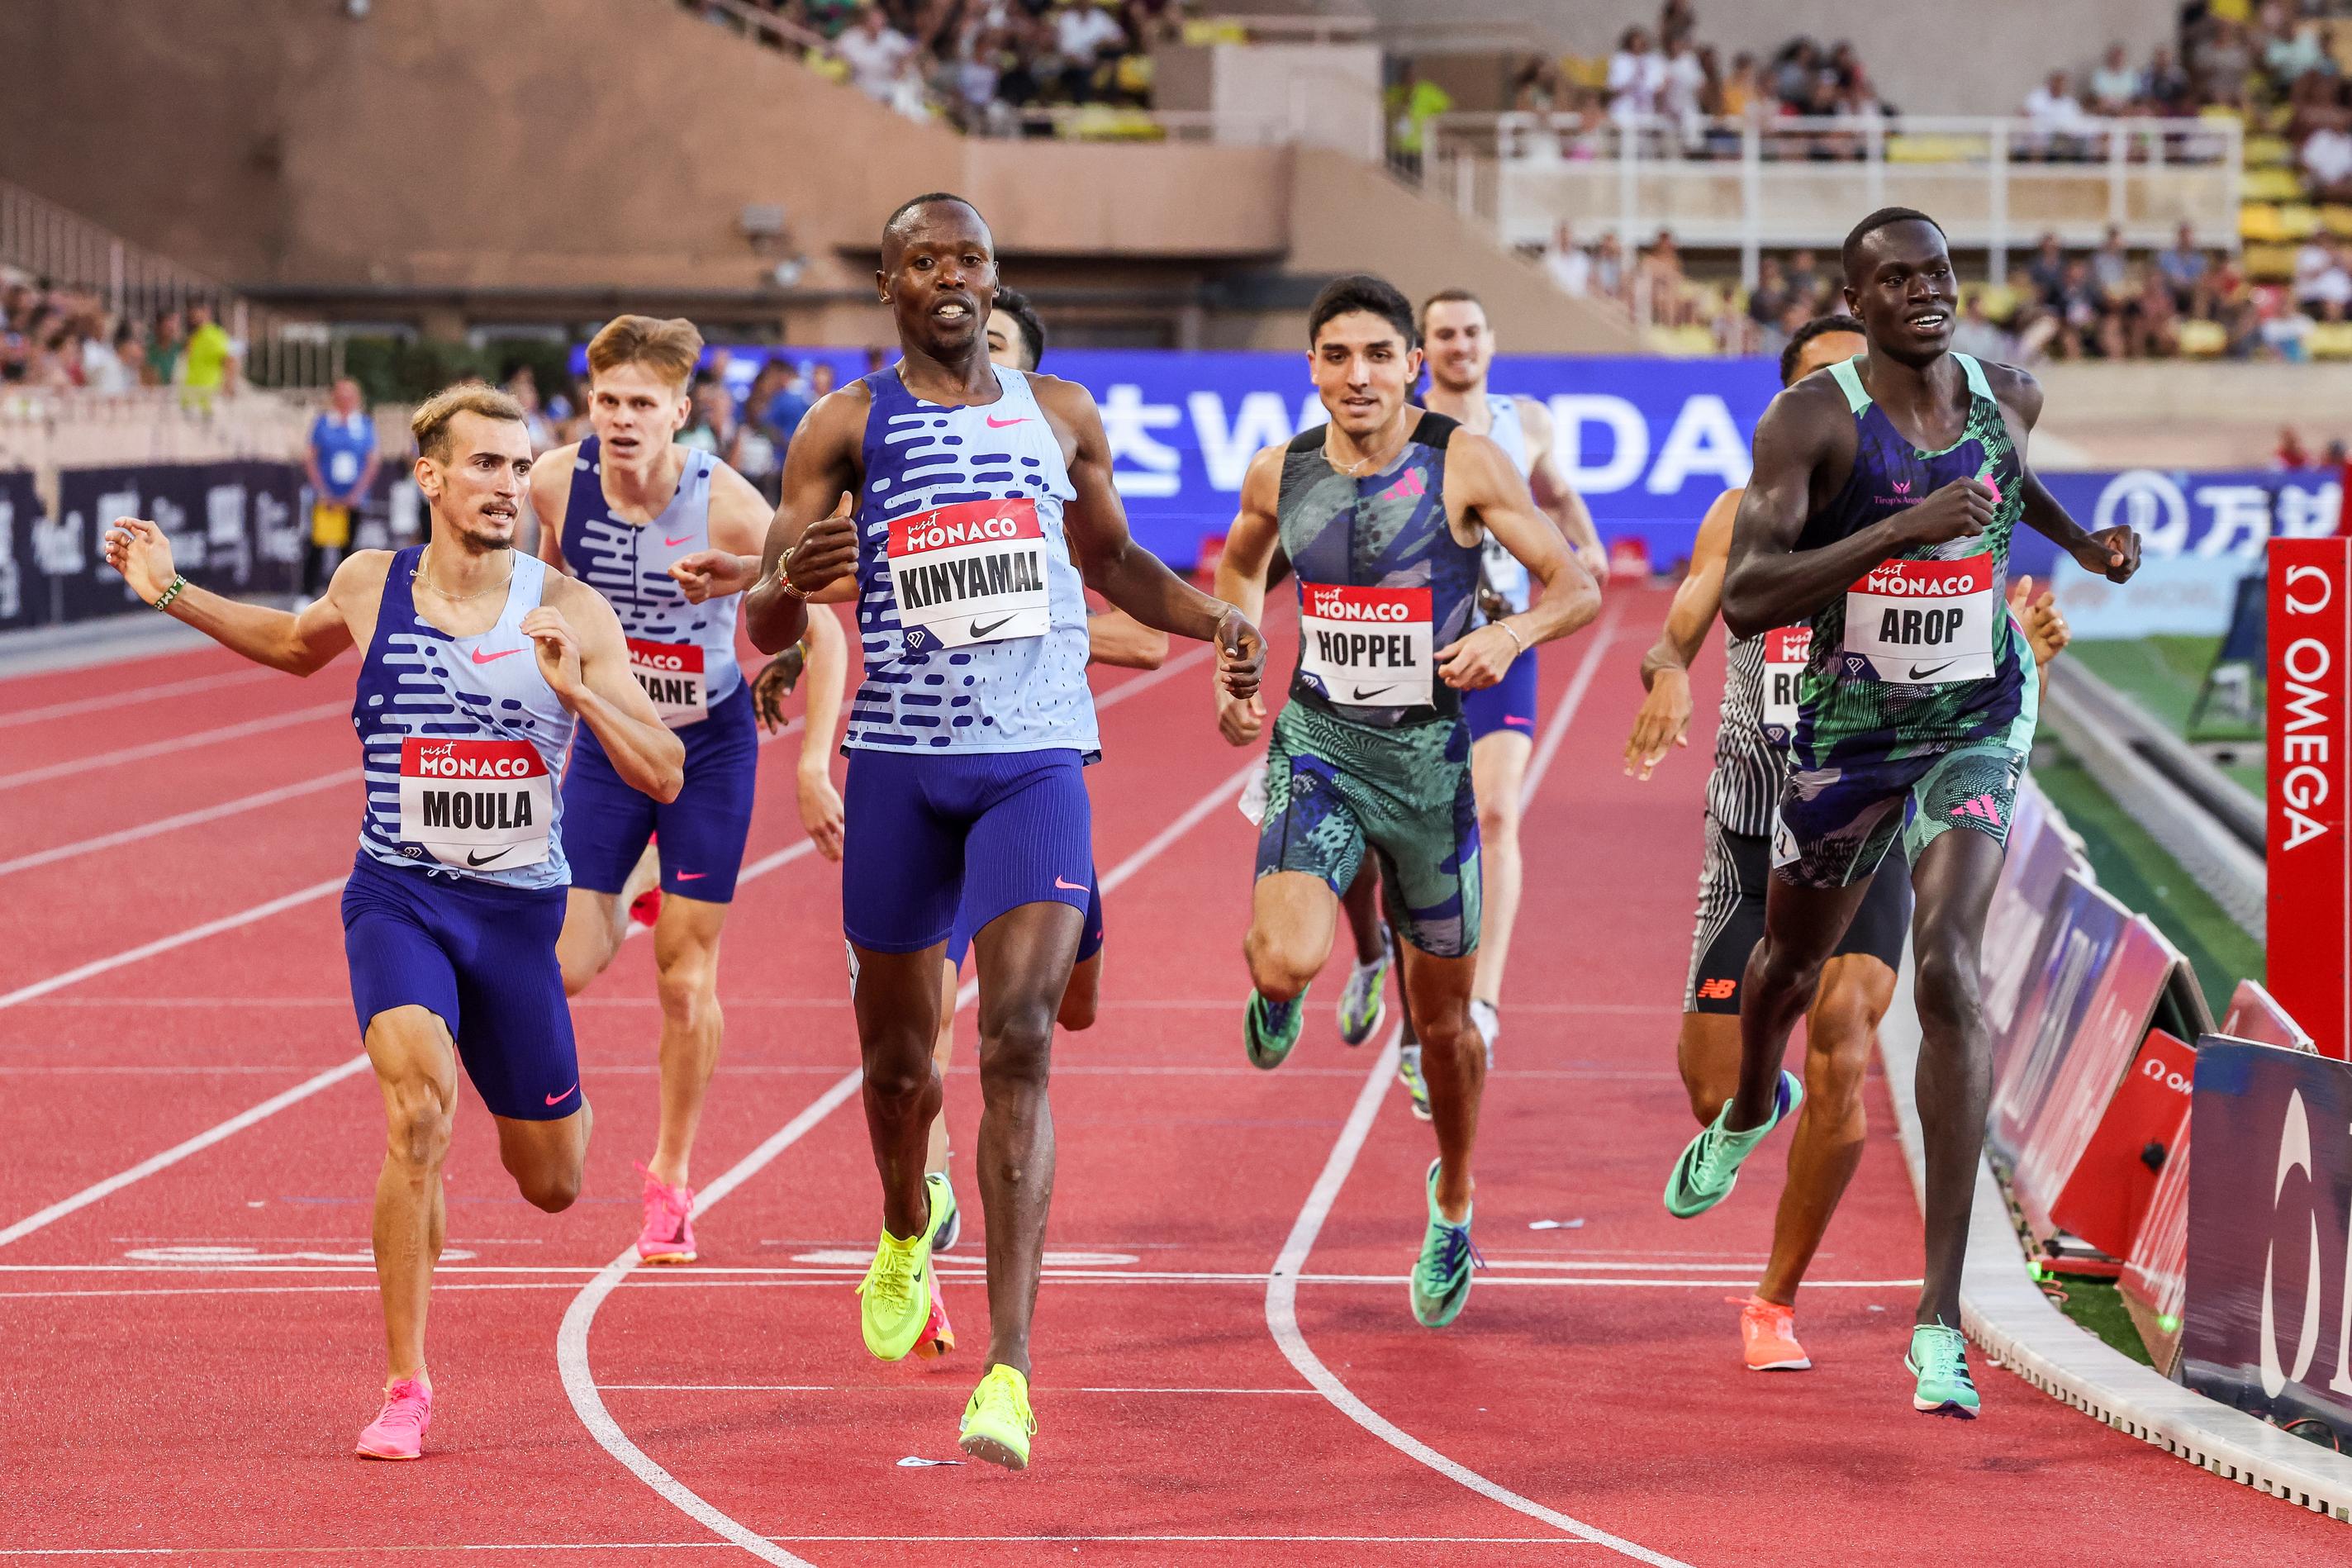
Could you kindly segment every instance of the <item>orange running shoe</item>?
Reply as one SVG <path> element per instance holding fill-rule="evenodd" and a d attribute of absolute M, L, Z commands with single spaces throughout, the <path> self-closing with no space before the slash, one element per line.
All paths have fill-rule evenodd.
<path fill-rule="evenodd" d="M 1753 1297 L 1726 1299 L 1742 1308 L 1739 1323 L 1745 1362 L 1749 1370 L 1760 1372 L 1809 1370 L 1811 1363 L 1794 1334 L 1792 1308 Z"/>
<path fill-rule="evenodd" d="M 914 1347 L 914 1354 L 920 1359 L 937 1359 L 952 1351 L 955 1345 L 954 1331 L 944 1307 L 942 1291 L 935 1274 L 932 1282 L 930 1309 L 927 1322 Z"/>

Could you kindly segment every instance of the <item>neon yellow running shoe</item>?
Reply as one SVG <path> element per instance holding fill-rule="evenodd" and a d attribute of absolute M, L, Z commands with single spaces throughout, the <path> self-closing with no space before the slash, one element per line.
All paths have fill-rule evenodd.
<path fill-rule="evenodd" d="M 1029 1404 L 1026 1378 L 1016 1370 L 1001 1363 L 992 1366 L 970 1398 L 961 1421 L 961 1447 L 971 1456 L 1017 1472 L 1026 1468 L 1036 1424 Z"/>
<path fill-rule="evenodd" d="M 927 1179 L 928 1217 L 920 1234 L 904 1241 L 883 1231 L 872 1263 L 856 1290 L 861 1298 L 861 1324 L 866 1345 L 877 1358 L 893 1362 L 903 1359 L 919 1340 L 931 1316 L 931 1242 L 945 1217 L 945 1209 Z"/>

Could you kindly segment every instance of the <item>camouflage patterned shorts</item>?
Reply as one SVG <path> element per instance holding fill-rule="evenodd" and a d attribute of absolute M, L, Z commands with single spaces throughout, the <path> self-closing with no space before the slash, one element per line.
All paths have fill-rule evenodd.
<path fill-rule="evenodd" d="M 1844 755 L 1817 769 L 1792 769 L 1780 800 L 1772 840 L 1773 873 L 1796 885 L 1822 888 L 1848 887 L 1873 873 L 1899 837 L 1914 867 L 1927 846 L 1949 828 L 1965 828 L 1984 834 L 2005 845 L 2026 752 L 2001 737 L 1957 746 L 1948 751 L 1901 757 Z"/>

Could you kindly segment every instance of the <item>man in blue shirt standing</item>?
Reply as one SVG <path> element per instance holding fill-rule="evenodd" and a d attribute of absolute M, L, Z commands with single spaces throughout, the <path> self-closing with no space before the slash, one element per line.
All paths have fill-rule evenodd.
<path fill-rule="evenodd" d="M 312 597 L 351 545 L 353 516 L 372 485 L 378 468 L 377 442 L 373 422 L 363 408 L 361 389 L 356 380 L 345 376 L 333 383 L 330 406 L 313 422 L 305 454 L 305 471 L 311 491 L 310 547 L 305 557 L 301 584 L 302 595 Z"/>

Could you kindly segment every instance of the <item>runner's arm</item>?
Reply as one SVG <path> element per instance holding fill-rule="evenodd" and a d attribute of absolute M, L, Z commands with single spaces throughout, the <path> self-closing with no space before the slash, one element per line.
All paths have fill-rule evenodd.
<path fill-rule="evenodd" d="M 1277 510 L 1284 448 L 1277 447 L 1262 449 L 1249 463 L 1242 487 L 1239 510 L 1221 553 L 1215 581 L 1218 597 L 1237 606 L 1254 626 L 1262 618 L 1269 564 L 1280 552 Z M 1216 689 L 1216 710 L 1221 734 L 1236 747 L 1253 742 L 1262 730 L 1265 718 L 1264 703 L 1257 695 L 1237 700 L 1221 685 Z"/>
<path fill-rule="evenodd" d="M 2021 436 L 2017 444 L 2023 485 L 2021 521 L 2056 544 L 2085 570 L 2120 583 L 2129 580 L 2140 562 L 2140 540 L 2128 526 L 2113 527 L 2092 533 L 2076 523 L 2025 462 L 2025 440 Z M 2043 392 L 2032 374 L 2010 366 L 1989 365 L 1986 370 L 1995 384 L 1997 401 L 2007 410 L 2014 410 L 2028 436 L 2036 426 L 2043 407 Z"/>
<path fill-rule="evenodd" d="M 1902 550 L 1979 533 L 1992 521 L 1991 489 L 1975 479 L 1956 479 L 1919 503 L 1820 548 L 1799 552 L 1794 549 L 1811 513 L 1812 479 L 1852 426 L 1843 396 L 1832 380 L 1811 376 L 1774 398 L 1759 424 L 1753 446 L 1755 465 L 1734 522 L 1723 591 L 1722 619 L 1733 635 L 1749 637 L 1809 618 L 1871 570 Z"/>
<path fill-rule="evenodd" d="M 1089 615 L 1089 663 L 1149 670 L 1160 668 L 1167 658 L 1169 641 L 1167 633 L 1142 625 L 1122 610 L 1113 609 Z"/>
<path fill-rule="evenodd" d="M 1532 573 L 1543 589 L 1528 609 L 1486 624 L 1435 652 L 1438 675 L 1456 689 L 1476 689 L 1496 683 L 1521 651 L 1583 627 L 1600 613 L 1600 587 L 1568 549 L 1566 542 L 1550 519 L 1537 510 L 1531 492 L 1502 448 L 1488 437 L 1458 430 L 1448 439 L 1444 500 L 1454 516 L 1471 516 Z"/>
<path fill-rule="evenodd" d="M 542 562 L 560 572 L 569 572 L 562 553 L 561 540 L 569 484 L 577 451 L 577 444 L 554 449 L 534 462 L 526 481 L 526 493 L 538 531 L 534 552 Z"/>
<path fill-rule="evenodd" d="M 244 658 L 275 669 L 307 677 L 352 647 L 353 638 L 342 606 L 371 575 L 380 586 L 390 552 L 356 552 L 339 564 L 326 594 L 299 612 L 278 610 L 230 599 L 192 584 L 184 584 L 163 613 L 190 626 Z M 169 589 L 177 576 L 167 535 L 152 521 L 125 517 L 115 520 L 103 537 L 103 555 L 138 597 L 151 605 Z"/>
<path fill-rule="evenodd" d="M 1517 399 L 1531 457 L 1529 482 L 1538 507 L 1558 525 L 1577 558 L 1598 584 L 1606 587 L 1609 576 L 1607 556 L 1587 504 L 1569 482 L 1557 457 L 1555 426 L 1548 407 L 1538 399 L 1522 396 Z"/>
<path fill-rule="evenodd" d="M 796 775 L 797 800 L 804 827 L 824 858 L 837 862 L 842 857 L 845 825 L 844 804 L 829 773 L 835 733 L 844 698 L 848 663 L 846 639 L 835 613 L 827 608 L 809 612 L 803 679 L 806 689 L 803 731 Z"/>
<path fill-rule="evenodd" d="M 569 578 L 550 576 L 542 602 L 522 617 L 519 629 L 532 640 L 540 669 L 561 701 L 593 732 L 623 782 L 662 803 L 675 801 L 682 786 L 684 748 L 679 737 L 663 723 L 652 701 L 631 672 L 625 639 L 615 611 L 596 590 Z"/>
<path fill-rule="evenodd" d="M 1672 746 L 1686 747 L 1688 729 L 1694 709 L 1687 674 L 1718 615 L 1733 519 L 1741 500 L 1738 489 L 1727 489 L 1713 501 L 1699 529 L 1686 574 L 1675 593 L 1661 634 L 1643 660 L 1642 676 L 1647 694 L 1638 713 L 1624 755 L 1626 774 L 1645 780 Z"/>
<path fill-rule="evenodd" d="M 856 571 L 856 541 L 853 524 L 826 531 L 823 548 L 813 546 L 792 592 L 785 591 L 786 563 L 805 532 L 835 517 L 841 497 L 859 484 L 858 461 L 870 398 L 862 381 L 826 395 L 808 414 L 789 447 L 782 480 L 782 499 L 766 532 L 760 578 L 745 594 L 741 615 L 749 637 L 759 650 L 773 655 L 801 638 L 808 620 L 803 597 Z"/>

